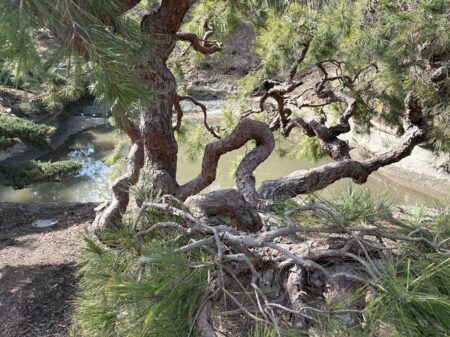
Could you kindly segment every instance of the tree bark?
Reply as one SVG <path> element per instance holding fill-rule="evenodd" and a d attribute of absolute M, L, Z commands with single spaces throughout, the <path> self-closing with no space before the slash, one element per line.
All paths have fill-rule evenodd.
<path fill-rule="evenodd" d="M 141 114 L 140 129 L 144 143 L 145 165 L 146 170 L 150 173 L 150 177 L 152 189 L 151 194 L 175 194 L 177 189 L 176 175 L 178 147 L 173 134 L 172 117 L 173 107 L 176 101 L 176 80 L 167 66 L 167 60 L 176 45 L 176 34 L 181 24 L 183 18 L 190 5 L 188 0 L 164 0 L 157 12 L 144 16 L 141 23 L 141 31 L 154 37 L 153 42 L 147 49 L 142 51 L 142 61 L 137 67 L 141 69 L 141 79 L 145 86 L 154 97 L 153 101 Z"/>
<path fill-rule="evenodd" d="M 135 139 L 129 154 L 127 172 L 116 180 L 113 184 L 113 189 L 114 199 L 103 212 L 97 214 L 93 224 L 94 232 L 99 236 L 105 229 L 112 228 L 117 225 L 120 221 L 124 212 L 126 211 L 129 203 L 129 192 L 130 186 L 135 185 L 139 178 L 140 170 L 142 166 L 144 158 L 143 143 L 141 139 Z"/>
<path fill-rule="evenodd" d="M 243 119 L 229 136 L 207 145 L 204 154 L 201 173 L 197 178 L 181 186 L 177 192 L 177 196 L 180 200 L 184 200 L 190 196 L 197 194 L 210 185 L 215 180 L 218 162 L 221 156 L 226 153 L 240 148 L 246 144 L 249 140 L 256 140 L 256 146 L 253 150 L 246 154 L 238 167 L 236 174 L 237 177 L 236 182 L 238 189 L 242 194 L 248 203 L 255 206 L 259 198 L 255 188 L 255 180 L 253 173 L 257 166 L 267 159 L 272 152 L 275 145 L 273 134 L 267 124 L 258 121 L 247 119 Z"/>
<path fill-rule="evenodd" d="M 259 193 L 262 198 L 272 200 L 282 196 L 294 197 L 299 194 L 310 193 L 322 189 L 343 178 L 352 178 L 355 183 L 361 184 L 366 182 L 369 175 L 380 168 L 399 161 L 404 158 L 410 155 L 415 146 L 426 140 L 427 133 L 425 124 L 422 119 L 422 112 L 413 94 L 409 93 L 405 100 L 405 133 L 395 146 L 389 151 L 369 159 L 363 161 L 347 160 L 343 160 L 309 170 L 296 171 L 284 177 L 274 180 L 264 182 L 259 189 Z"/>

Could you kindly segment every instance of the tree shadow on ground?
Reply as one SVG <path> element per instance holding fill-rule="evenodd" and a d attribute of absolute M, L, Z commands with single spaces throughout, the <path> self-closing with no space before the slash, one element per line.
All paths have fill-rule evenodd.
<path fill-rule="evenodd" d="M 12 266 L 6 266 L 0 269 L 0 328 L 0 337 L 15 337 L 24 336 L 31 337 L 44 336 L 59 337 L 66 336 L 74 308 L 72 301 L 75 295 L 77 287 L 77 281 L 74 275 L 75 269 L 74 262 L 56 265 Z"/>
<path fill-rule="evenodd" d="M 0 251 L 4 248 L 10 246 L 23 245 L 23 243 L 18 242 L 17 239 L 25 235 L 37 233 L 44 233 L 63 230 L 69 227 L 88 221 L 93 220 L 95 216 L 94 208 L 99 204 L 95 203 L 37 204 L 21 204 L 0 202 Z M 38 219 L 51 219 L 59 221 L 56 225 L 48 228 L 38 228 L 32 227 L 32 222 Z"/>

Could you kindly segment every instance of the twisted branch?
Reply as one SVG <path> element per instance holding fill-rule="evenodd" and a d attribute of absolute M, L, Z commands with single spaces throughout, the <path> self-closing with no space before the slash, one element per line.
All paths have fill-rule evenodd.
<path fill-rule="evenodd" d="M 182 120 L 184 114 L 181 108 L 180 102 L 187 100 L 190 101 L 201 109 L 203 114 L 203 123 L 208 132 L 216 139 L 221 139 L 221 137 L 217 131 L 212 127 L 208 124 L 207 117 L 207 109 L 205 105 L 192 97 L 187 95 L 185 96 L 181 96 L 177 95 L 175 100 L 175 104 L 174 104 L 177 115 L 177 119 L 175 124 L 173 127 L 174 131 L 178 131 L 180 129 Z"/>
<path fill-rule="evenodd" d="M 193 49 L 205 55 L 213 54 L 217 52 L 222 51 L 223 47 L 222 45 L 216 41 L 209 41 L 209 39 L 214 33 L 214 29 L 209 25 L 209 21 L 207 20 L 204 25 L 205 34 L 201 40 L 197 35 L 193 33 L 177 32 L 176 35 L 177 40 L 189 42 Z"/>
<path fill-rule="evenodd" d="M 274 180 L 264 182 L 259 189 L 260 196 L 265 199 L 273 200 L 281 196 L 288 196 L 292 197 L 304 193 L 310 193 L 324 188 L 338 180 L 345 178 L 352 178 L 355 183 L 361 184 L 367 181 L 368 176 L 380 168 L 399 161 L 404 158 L 410 155 L 415 146 L 426 140 L 426 126 L 422 119 L 422 113 L 413 94 L 409 93 L 404 101 L 406 106 L 404 127 L 406 131 L 404 135 L 390 151 L 384 153 L 363 161 L 358 161 L 346 159 L 306 171 L 296 171 L 284 177 Z"/>
<path fill-rule="evenodd" d="M 217 167 L 220 157 L 226 153 L 242 147 L 250 140 L 256 140 L 256 147 L 251 151 L 245 155 L 238 168 L 236 174 L 236 183 L 239 191 L 250 204 L 255 205 L 258 199 L 258 194 L 255 187 L 255 180 L 253 173 L 257 166 L 269 157 L 273 150 L 275 144 L 273 134 L 265 123 L 248 119 L 243 119 L 236 127 L 230 135 L 206 146 L 203 158 L 201 172 L 199 176 L 186 184 L 179 187 L 177 194 L 177 198 L 184 200 L 190 196 L 197 194 L 210 185 L 216 178 Z"/>

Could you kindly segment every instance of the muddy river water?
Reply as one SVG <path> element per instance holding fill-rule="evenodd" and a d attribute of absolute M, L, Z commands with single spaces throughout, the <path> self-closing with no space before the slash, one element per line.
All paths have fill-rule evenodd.
<path fill-rule="evenodd" d="M 7 186 L 0 186 L 0 201 L 21 202 L 77 202 L 100 201 L 110 198 L 110 180 L 120 172 L 118 165 L 109 166 L 104 163 L 103 159 L 110 153 L 121 136 L 113 132 L 110 128 L 105 126 L 89 130 L 76 135 L 60 149 L 43 159 L 57 160 L 70 158 L 79 160 L 82 164 L 82 168 L 79 174 L 60 183 L 42 183 L 26 189 L 16 191 Z M 402 204 L 431 206 L 440 201 L 435 197 L 424 192 L 407 188 L 405 182 L 397 181 L 380 173 L 374 173 L 364 186 L 377 193 L 386 193 L 388 198 L 393 202 Z M 267 179 L 273 179 L 300 169 L 306 169 L 320 165 L 326 162 L 312 163 L 308 161 L 291 158 L 282 157 L 275 151 L 269 159 L 259 166 L 255 173 L 257 183 Z M 216 181 L 207 189 L 228 188 L 234 187 L 235 183 L 231 173 L 236 161 L 241 157 L 246 149 L 241 149 L 227 154 L 220 159 Z M 178 180 L 180 184 L 184 183 L 195 177 L 200 171 L 201 158 L 194 161 L 188 159 L 187 146 L 179 143 Z M 337 190 L 345 184 L 351 184 L 351 180 L 344 179 L 326 188 L 322 193 L 325 197 L 332 198 L 336 197 Z"/>

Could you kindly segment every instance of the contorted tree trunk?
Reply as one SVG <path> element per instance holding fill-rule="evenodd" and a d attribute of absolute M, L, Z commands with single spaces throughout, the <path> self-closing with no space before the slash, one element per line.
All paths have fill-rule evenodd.
<path fill-rule="evenodd" d="M 155 100 L 141 112 L 140 126 L 132 128 L 132 148 L 127 173 L 114 182 L 113 190 L 115 199 L 96 219 L 95 224 L 99 231 L 116 226 L 129 204 L 129 186 L 137 183 L 142 165 L 150 182 L 149 195 L 172 195 L 184 201 L 189 197 L 189 202 L 205 216 L 228 217 L 233 226 L 248 231 L 257 231 L 261 226 L 261 220 L 256 210 L 262 201 L 319 190 L 342 178 L 348 177 L 359 183 L 364 183 L 369 175 L 381 167 L 398 161 L 410 154 L 414 147 L 425 140 L 426 134 L 421 112 L 412 93 L 406 98 L 405 134 L 396 147 L 386 153 L 361 162 L 351 159 L 348 144 L 337 136 L 350 131 L 350 122 L 358 102 L 352 95 L 352 86 L 361 74 L 375 65 L 362 69 L 354 78 L 338 73 L 330 77 L 325 63 L 331 63 L 340 68 L 341 61 L 327 60 L 316 64 L 323 77 L 311 90 L 323 102 L 298 104 L 297 97 L 292 99 L 293 92 L 303 84 L 301 78 L 296 80 L 297 70 L 304 60 L 309 49 L 309 42 L 304 44 L 300 54 L 284 82 L 268 80 L 263 84 L 266 92 L 260 101 L 260 111 L 246 112 L 237 126 L 226 138 L 221 138 L 219 130 L 208 126 L 206 107 L 189 96 L 178 96 L 176 92 L 176 82 L 166 63 L 177 41 L 189 42 L 194 50 L 204 54 L 211 54 L 222 50 L 220 43 L 208 41 L 214 31 L 206 21 L 204 37 L 200 38 L 193 34 L 179 31 L 183 18 L 195 0 L 163 0 L 158 10 L 151 14 L 144 16 L 141 22 L 141 31 L 152 36 L 152 44 L 140 51 L 140 63 L 136 66 L 139 71 L 140 80 Z M 333 158 L 336 162 L 312 170 L 295 172 L 288 176 L 263 183 L 257 192 L 253 173 L 257 166 L 269 157 L 274 147 L 273 132 L 278 131 L 287 138 L 296 127 L 309 137 L 317 137 L 321 148 Z M 202 109 L 206 129 L 218 140 L 206 146 L 199 176 L 180 187 L 176 181 L 177 147 L 173 132 L 181 126 L 183 114 L 180 104 L 181 100 L 189 100 Z M 215 180 L 218 161 L 223 154 L 242 147 L 251 139 L 256 143 L 255 148 L 244 156 L 237 170 L 236 190 L 217 191 L 211 194 L 196 196 Z M 324 106 L 335 102 L 343 103 L 348 107 L 334 126 L 326 126 L 326 116 L 307 121 L 294 115 L 289 105 L 298 109 L 306 107 Z M 270 125 L 249 119 L 253 113 L 264 112 L 264 102 L 272 98 L 278 107 Z M 124 11 L 136 5 L 140 0 L 124 0 Z M 342 93 L 331 84 L 335 81 L 340 81 Z M 174 108 L 177 114 L 176 123 L 172 125 L 172 117 Z"/>

